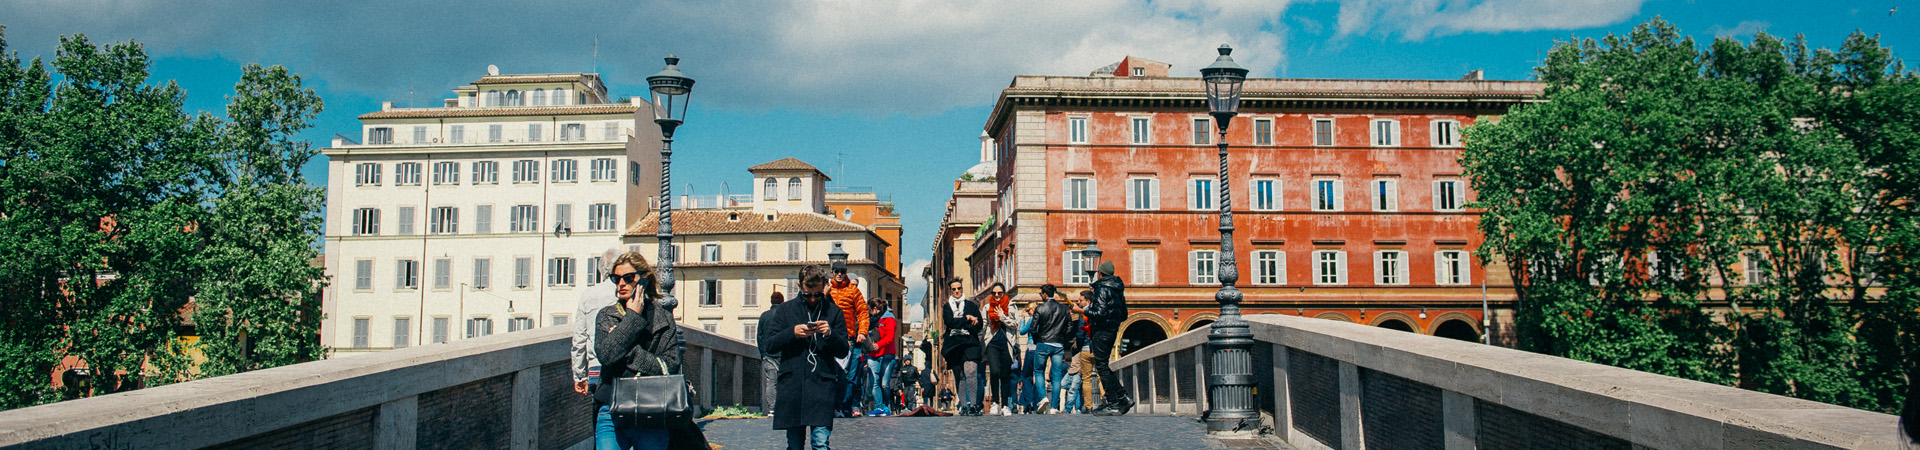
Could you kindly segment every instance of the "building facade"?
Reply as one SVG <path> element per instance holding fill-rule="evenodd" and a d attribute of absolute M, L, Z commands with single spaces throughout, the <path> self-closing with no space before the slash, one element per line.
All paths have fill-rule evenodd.
<path fill-rule="evenodd" d="M 1217 134 L 1200 79 L 1126 75 L 1119 71 L 1091 77 L 1019 76 L 1003 91 L 985 127 L 995 150 L 994 216 L 973 247 L 934 257 L 941 261 L 966 251 L 974 287 L 1003 281 L 1021 296 L 1031 296 L 1045 282 L 1076 293 L 1090 282 L 1078 252 L 1096 243 L 1126 282 L 1131 315 L 1122 326 L 1122 353 L 1211 323 L 1216 316 L 1220 250 L 1218 214 L 1223 191 L 1231 189 L 1236 229 L 1234 246 L 1246 314 L 1284 314 L 1342 320 L 1462 339 L 1481 340 L 1484 320 L 1507 323 L 1514 295 L 1504 267 L 1471 256 L 1481 242 L 1478 210 L 1466 207 L 1474 198 L 1458 162 L 1461 128 L 1502 115 L 1510 106 L 1538 99 L 1542 83 L 1480 80 L 1370 80 L 1248 79 L 1239 115 L 1229 129 L 1231 179 L 1218 180 Z"/>
<path fill-rule="evenodd" d="M 613 104 L 597 73 L 499 75 L 491 73 L 455 90 L 440 108 L 396 108 L 387 102 L 381 110 L 361 115 L 360 141 L 338 136 L 322 153 L 330 157 L 325 242 L 326 268 L 334 282 L 327 288 L 322 341 L 339 355 L 433 343 L 572 322 L 580 290 L 597 280 L 594 269 L 603 251 L 620 248 L 623 233 L 656 202 L 659 183 L 658 128 L 638 118 L 651 118 L 652 106 L 638 99 Z"/>
<path fill-rule="evenodd" d="M 829 212 L 828 199 L 838 194 L 827 192 L 827 176 L 812 166 L 791 157 L 748 168 L 755 180 L 751 199 L 722 199 L 713 206 L 674 211 L 672 219 L 675 251 L 675 295 L 681 304 L 674 312 L 680 323 L 752 343 L 757 342 L 758 316 L 770 307 L 770 296 L 777 291 L 791 300 L 798 291 L 798 271 L 807 264 L 830 264 L 829 255 L 837 247 L 848 255 L 849 277 L 867 297 L 898 300 L 906 289 L 890 254 L 898 255 L 881 233 L 890 222 L 896 240 L 898 235 L 898 217 L 890 215 L 892 208 L 886 204 L 888 215 L 866 215 L 871 224 L 857 223 Z M 658 255 L 658 214 L 649 214 L 628 228 L 624 238 L 627 250 L 649 255 Z"/>

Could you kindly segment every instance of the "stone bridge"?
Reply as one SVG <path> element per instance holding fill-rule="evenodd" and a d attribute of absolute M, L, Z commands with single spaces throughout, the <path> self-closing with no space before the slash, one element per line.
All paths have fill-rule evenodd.
<path fill-rule="evenodd" d="M 1899 448 L 1893 416 L 1471 343 L 1347 323 L 1276 315 L 1248 316 L 1255 336 L 1256 393 L 1268 434 L 1257 440 L 1210 439 L 1195 418 L 1205 407 L 1205 329 L 1179 335 L 1116 360 L 1115 367 L 1140 405 L 1127 417 L 1049 416 L 848 419 L 838 422 L 833 444 L 842 448 L 1204 448 L 1265 447 L 1308 449 L 1760 449 Z M 590 401 L 572 392 L 567 357 L 571 327 L 545 328 L 295 365 L 154 388 L 0 412 L 0 447 L 71 449 L 314 448 L 461 448 L 548 449 L 590 448 Z M 688 371 L 704 405 L 760 405 L 758 357 L 751 345 L 695 329 L 686 329 Z M 779 448 L 783 439 L 762 420 L 702 422 L 713 442 L 732 449 Z"/>

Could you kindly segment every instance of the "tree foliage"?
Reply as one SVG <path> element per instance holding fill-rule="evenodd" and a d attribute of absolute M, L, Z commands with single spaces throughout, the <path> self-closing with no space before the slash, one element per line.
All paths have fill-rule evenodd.
<path fill-rule="evenodd" d="M 248 65 L 224 119 L 182 110 L 186 92 L 174 83 L 149 83 L 149 61 L 139 43 L 94 44 L 82 36 L 63 37 L 51 64 L 36 58 L 24 62 L 7 47 L 0 27 L 0 256 L 0 376 L 0 408 L 11 408 L 198 377 L 191 355 L 204 353 L 206 374 L 228 373 L 318 358 L 318 292 L 324 277 L 310 262 L 318 252 L 312 244 L 320 232 L 321 191 L 299 179 L 298 168 L 316 152 L 290 139 L 322 107 L 318 98 L 283 68 Z M 95 374 L 86 386 L 50 387 L 56 366 L 71 358 Z M 190 324 L 203 336 L 198 347 L 181 338 Z"/>
<path fill-rule="evenodd" d="M 1469 128 L 1461 161 L 1486 212 L 1480 225 L 1487 239 L 1479 256 L 1503 260 L 1512 268 L 1520 300 L 1516 316 L 1519 343 L 1526 350 L 1862 408 L 1882 410 L 1898 406 L 1902 374 L 1916 362 L 1913 331 L 1920 331 L 1920 282 L 1910 257 L 1920 244 L 1914 211 L 1920 166 L 1920 83 L 1874 38 L 1856 32 L 1836 51 L 1811 49 L 1802 37 L 1790 41 L 1761 33 L 1748 42 L 1722 38 L 1703 48 L 1657 17 L 1625 35 L 1558 43 L 1536 75 L 1547 84 L 1542 103 L 1517 108 L 1496 123 Z"/>

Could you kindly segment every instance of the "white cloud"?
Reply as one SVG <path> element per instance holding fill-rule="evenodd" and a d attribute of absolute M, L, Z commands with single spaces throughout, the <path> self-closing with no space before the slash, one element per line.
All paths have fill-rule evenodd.
<path fill-rule="evenodd" d="M 437 2 L 199 0 L 195 2 L 129 2 L 114 0 L 0 3 L 12 49 L 49 56 L 57 34 L 87 33 L 95 42 L 138 40 L 155 55 L 219 56 L 234 60 L 286 65 L 334 89 L 404 101 L 410 81 L 428 102 L 447 94 L 446 90 L 477 78 L 488 63 L 518 73 L 593 70 L 593 37 L 600 36 L 598 69 L 616 86 L 641 86 L 645 77 L 659 70 L 666 52 L 678 53 L 685 71 L 699 81 L 695 100 L 713 107 L 736 109 L 804 109 L 869 113 L 931 113 L 988 102 L 1017 74 L 1081 75 L 1130 55 L 1174 63 L 1175 74 L 1190 74 L 1211 61 L 1214 47 L 1226 42 L 1237 47 L 1236 58 L 1260 76 L 1283 63 L 1281 17 L 1287 1 L 1029 2 L 1015 0 L 866 2 L 849 0 L 704 2 L 590 0 L 560 4 L 530 4 L 509 0 L 474 0 L 454 6 Z"/>
<path fill-rule="evenodd" d="M 1710 28 L 1710 30 L 1717 38 L 1721 38 L 1741 36 L 1751 36 L 1759 32 L 1765 31 L 1770 26 L 1770 22 L 1760 21 L 1743 21 L 1731 28 L 1727 28 L 1717 25 Z"/>
<path fill-rule="evenodd" d="M 1344 0 L 1340 8 L 1337 29 L 1340 36 L 1375 33 L 1400 35 L 1404 40 L 1417 41 L 1429 37 L 1468 33 L 1494 33 L 1511 31 L 1566 30 L 1612 25 L 1629 19 L 1638 13 L 1643 0 Z"/>

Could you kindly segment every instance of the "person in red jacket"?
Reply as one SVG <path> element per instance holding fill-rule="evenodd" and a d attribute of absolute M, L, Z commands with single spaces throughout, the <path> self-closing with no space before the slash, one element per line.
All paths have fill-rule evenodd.
<path fill-rule="evenodd" d="M 863 364 L 865 360 L 865 349 L 870 329 L 870 319 L 867 303 L 858 286 L 852 282 L 847 275 L 845 266 L 837 262 L 833 266 L 833 276 L 828 288 L 828 294 L 843 313 L 851 349 L 843 366 L 843 376 L 841 380 L 841 395 L 835 409 L 842 417 L 860 417 L 860 412 L 854 408 L 861 396 L 863 384 L 857 379 L 864 376 Z"/>
<path fill-rule="evenodd" d="M 898 354 L 896 338 L 897 320 L 883 300 L 875 299 L 868 305 L 876 314 L 873 320 L 874 330 L 870 339 L 867 367 L 868 371 L 867 382 L 868 399 L 872 404 L 869 416 L 891 416 L 891 410 L 888 406 L 886 391 L 892 378 Z"/>

